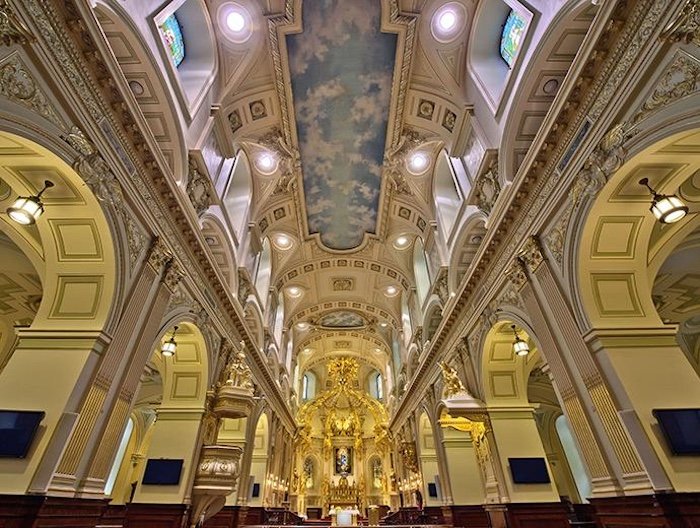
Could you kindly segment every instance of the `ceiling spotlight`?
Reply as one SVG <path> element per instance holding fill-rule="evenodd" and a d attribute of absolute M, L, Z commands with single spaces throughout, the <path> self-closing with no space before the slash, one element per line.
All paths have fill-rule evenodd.
<path fill-rule="evenodd" d="M 411 241 L 410 238 L 404 235 L 400 235 L 395 239 L 394 243 L 394 247 L 398 249 L 404 249 L 409 246 Z"/>
<path fill-rule="evenodd" d="M 292 245 L 292 240 L 289 236 L 280 233 L 275 236 L 274 241 L 275 245 L 280 249 L 284 250 L 289 249 Z"/>
<path fill-rule="evenodd" d="M 23 225 L 33 225 L 44 212 L 44 205 L 41 199 L 42 194 L 48 189 L 54 186 L 53 182 L 46 180 L 42 189 L 35 195 L 24 197 L 20 196 L 6 211 L 12 220 Z"/>
<path fill-rule="evenodd" d="M 460 2 L 450 2 L 441 6 L 434 14 L 431 20 L 431 28 L 433 36 L 437 41 L 444 43 L 452 41 L 460 32 L 464 25 L 467 15 L 465 8 Z"/>
<path fill-rule="evenodd" d="M 297 328 L 302 331 L 308 330 L 310 328 L 310 324 L 307 322 L 303 322 L 303 321 L 296 324 Z"/>
<path fill-rule="evenodd" d="M 689 210 L 682 200 L 675 195 L 665 195 L 657 193 L 649 184 L 648 178 L 644 178 L 639 181 L 639 184 L 645 186 L 652 194 L 652 201 L 650 209 L 656 219 L 662 223 L 668 224 L 677 222 L 687 215 Z"/>
<path fill-rule="evenodd" d="M 166 357 L 172 357 L 175 353 L 177 348 L 177 344 L 175 340 L 175 335 L 178 329 L 178 326 L 175 326 L 172 333 L 170 339 L 162 344 L 161 351 L 162 355 Z"/>
<path fill-rule="evenodd" d="M 457 17 L 453 11 L 449 10 L 445 10 L 438 18 L 438 23 L 441 29 L 445 31 L 449 31 L 453 29 L 457 22 Z"/>
<path fill-rule="evenodd" d="M 409 157 L 408 162 L 408 168 L 411 173 L 417 175 L 423 173 L 428 167 L 430 163 L 430 160 L 427 154 L 423 152 L 415 152 Z"/>
<path fill-rule="evenodd" d="M 229 29 L 234 32 L 241 32 L 245 27 L 245 18 L 243 14 L 239 12 L 234 10 L 229 13 L 226 17 L 226 24 Z"/>
<path fill-rule="evenodd" d="M 398 293 L 398 289 L 395 286 L 391 285 L 385 289 L 386 294 L 389 296 L 393 296 L 397 294 Z"/>
<path fill-rule="evenodd" d="M 379 348 L 375 348 L 374 351 L 376 353 L 381 353 L 381 349 Z"/>
<path fill-rule="evenodd" d="M 304 348 L 302 352 L 305 353 L 309 353 L 313 350 L 312 349 L 307 347 L 308 348 Z"/>
<path fill-rule="evenodd" d="M 266 174 L 270 174 L 276 170 L 276 160 L 274 155 L 269 152 L 263 152 L 257 157 L 256 162 L 256 166 L 260 172 Z"/>
<path fill-rule="evenodd" d="M 298 297 L 301 295 L 302 291 L 300 287 L 295 286 L 291 286 L 286 290 L 289 296 L 294 297 Z"/>
<path fill-rule="evenodd" d="M 525 356 L 530 352 L 529 346 L 526 341 L 520 338 L 515 327 L 514 323 L 511 327 L 514 333 L 515 338 L 513 344 L 513 349 L 514 353 L 518 356 Z"/>
<path fill-rule="evenodd" d="M 388 323 L 386 322 L 382 322 L 381 321 L 380 326 L 384 328 L 388 326 Z"/>

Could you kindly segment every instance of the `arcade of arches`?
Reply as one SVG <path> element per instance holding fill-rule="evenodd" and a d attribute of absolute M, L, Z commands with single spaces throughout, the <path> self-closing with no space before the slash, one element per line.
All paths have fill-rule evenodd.
<path fill-rule="evenodd" d="M 348 524 L 438 525 L 471 528 L 700 527 L 700 0 L 0 0 L 0 527 L 232 527 L 242 525 Z M 44 214 L 20 217 L 20 205 Z M 670 199 L 677 208 L 661 216 Z"/>

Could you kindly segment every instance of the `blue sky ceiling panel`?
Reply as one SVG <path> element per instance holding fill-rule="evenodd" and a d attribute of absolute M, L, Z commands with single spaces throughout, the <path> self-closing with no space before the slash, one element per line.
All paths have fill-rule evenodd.
<path fill-rule="evenodd" d="M 396 34 L 380 33 L 381 5 L 380 0 L 309 0 L 303 4 L 303 33 L 287 36 L 289 59 L 309 230 L 319 234 L 324 245 L 332 249 L 342 250 L 355 248 L 362 243 L 365 232 L 375 233 L 378 213 L 382 163 L 384 154 L 397 40 Z"/>

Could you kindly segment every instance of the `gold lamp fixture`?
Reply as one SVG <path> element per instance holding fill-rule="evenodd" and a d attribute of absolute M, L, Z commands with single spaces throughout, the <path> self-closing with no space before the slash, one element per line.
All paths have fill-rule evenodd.
<path fill-rule="evenodd" d="M 44 205 L 41 199 L 42 194 L 48 189 L 54 186 L 54 183 L 46 179 L 43 188 L 35 195 L 25 197 L 21 196 L 17 198 L 13 205 L 7 208 L 7 213 L 12 220 L 22 225 L 33 225 L 44 212 Z"/>
<path fill-rule="evenodd" d="M 514 323 L 511 327 L 514 333 L 515 338 L 513 344 L 513 350 L 517 356 L 525 356 L 530 352 L 529 346 L 526 341 L 521 338 L 518 334 Z"/>
<path fill-rule="evenodd" d="M 682 200 L 675 195 L 665 195 L 657 193 L 649 184 L 648 178 L 644 178 L 639 181 L 639 184 L 645 186 L 652 194 L 652 201 L 650 209 L 656 219 L 662 223 L 668 224 L 677 222 L 687 215 L 689 210 Z"/>
<path fill-rule="evenodd" d="M 177 344 L 175 338 L 176 333 L 178 329 L 178 326 L 175 326 L 172 333 L 170 339 L 162 344 L 161 351 L 162 355 L 166 357 L 170 357 L 174 356 L 177 348 Z"/>

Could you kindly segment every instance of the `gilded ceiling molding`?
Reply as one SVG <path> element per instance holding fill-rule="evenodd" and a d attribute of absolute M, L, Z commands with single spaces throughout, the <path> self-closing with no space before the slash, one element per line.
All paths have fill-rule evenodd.
<path fill-rule="evenodd" d="M 410 288 L 410 284 L 405 274 L 395 268 L 380 263 L 374 262 L 359 258 L 331 257 L 306 263 L 302 265 L 286 271 L 275 283 L 276 288 L 280 290 L 290 281 L 297 280 L 308 274 L 320 271 L 327 271 L 332 269 L 345 270 L 350 271 L 359 269 L 385 275 L 395 281 L 399 280 L 402 286 L 406 291 Z"/>
<path fill-rule="evenodd" d="M 538 219 L 555 203 L 551 198 L 564 186 L 569 186 L 575 175 L 569 171 L 557 172 L 557 165 L 569 147 L 585 120 L 597 120 L 613 98 L 634 63 L 642 56 L 642 47 L 650 44 L 653 31 L 669 5 L 663 0 L 643 0 L 633 5 L 629 3 L 617 3 L 608 9 L 611 20 L 598 37 L 599 47 L 583 59 L 582 76 L 554 109 L 558 109 L 549 128 L 540 131 L 537 137 L 543 137 L 542 147 L 532 156 L 528 156 L 522 177 L 516 179 L 516 188 L 509 194 L 511 201 L 495 219 L 479 264 L 470 271 L 460 295 L 435 335 L 417 374 L 410 383 L 406 396 L 400 402 L 393 420 L 399 424 L 404 415 L 417 405 L 416 397 L 427 387 L 429 375 L 435 368 L 435 357 L 447 339 L 455 339 L 456 328 L 462 328 L 469 323 L 461 319 L 474 317 L 472 303 L 467 303 L 476 291 L 490 291 L 503 277 L 503 270 L 512 263 L 520 248 L 521 242 L 531 234 Z M 532 145 L 541 144 L 536 139 Z"/>
<path fill-rule="evenodd" d="M 530 272 L 535 272 L 546 259 L 542 247 L 540 239 L 537 235 L 532 235 L 526 241 L 518 257 L 524 264 Z"/>
<path fill-rule="evenodd" d="M 21 105 L 44 118 L 63 130 L 67 128 L 55 109 L 34 78 L 30 70 L 23 61 L 18 53 L 14 53 L 0 62 L 0 95 L 17 104 Z"/>
<path fill-rule="evenodd" d="M 683 50 L 678 50 L 672 61 L 667 66 L 659 78 L 651 94 L 631 121 L 633 125 L 638 123 L 655 111 L 695 93 L 700 89 L 700 61 Z M 696 29 L 696 38 L 700 33 L 700 29 Z"/>
<path fill-rule="evenodd" d="M 252 337 L 237 310 L 228 299 L 228 287 L 219 280 L 216 267 L 200 243 L 198 226 L 184 215 L 173 217 L 173 211 L 178 211 L 178 201 L 160 156 L 156 157 L 147 146 L 151 143 L 146 139 L 140 125 L 135 121 L 132 109 L 110 79 L 110 68 L 105 61 L 112 61 L 113 57 L 103 57 L 97 50 L 102 49 L 95 43 L 94 38 L 103 39 L 103 34 L 91 17 L 83 17 L 80 10 L 87 7 L 72 2 L 50 3 L 39 0 L 24 0 L 21 5 L 23 11 L 39 30 L 40 44 L 54 60 L 89 117 L 102 133 L 129 176 L 128 183 L 131 192 L 137 192 L 144 201 L 153 225 L 171 244 L 183 268 L 187 269 L 200 297 L 206 297 L 216 304 L 213 317 L 228 336 L 253 343 Z M 253 354 L 256 374 L 277 414 L 282 417 L 286 428 L 290 430 L 296 427 L 287 405 L 261 353 L 257 351 Z"/>
<path fill-rule="evenodd" d="M 307 319 L 313 324 L 318 324 L 323 317 L 329 313 L 340 310 L 344 310 L 358 312 L 364 315 L 367 320 L 367 324 L 361 328 L 374 325 L 380 319 L 388 322 L 398 328 L 398 322 L 393 315 L 382 309 L 377 307 L 372 304 L 355 301 L 335 301 L 331 302 L 323 302 L 305 309 L 291 316 L 289 319 L 290 325 Z M 352 330 L 355 328 L 342 328 L 345 330 Z"/>
<path fill-rule="evenodd" d="M 700 46 L 700 0 L 687 0 L 682 10 L 666 29 L 662 35 L 662 38 L 672 43 L 682 43 L 687 44 L 694 43 L 696 46 Z"/>
<path fill-rule="evenodd" d="M 340 338 L 336 343 L 344 341 L 348 344 L 342 343 L 335 347 L 341 350 L 344 348 L 350 348 L 351 342 L 346 338 L 357 339 L 365 341 L 375 347 L 386 348 L 386 342 L 382 339 L 370 335 L 363 331 L 357 331 L 350 329 L 345 330 L 321 330 L 316 332 L 311 336 L 299 342 L 298 346 L 294 347 L 298 350 L 301 350 L 320 341 L 324 341 L 329 339 Z"/>
<path fill-rule="evenodd" d="M 8 0 L 0 0 L 0 42 L 6 46 L 11 46 L 15 44 L 26 45 L 36 40 L 34 36 L 25 24 L 17 16 Z"/>
<path fill-rule="evenodd" d="M 95 148 L 94 144 L 88 139 L 80 128 L 74 125 L 63 139 L 79 154 L 72 166 L 85 182 L 101 203 L 112 208 L 125 227 L 131 269 L 133 270 L 136 263 L 145 248 L 149 237 L 141 225 L 136 221 L 133 213 L 126 203 L 121 185 L 105 160 Z"/>

